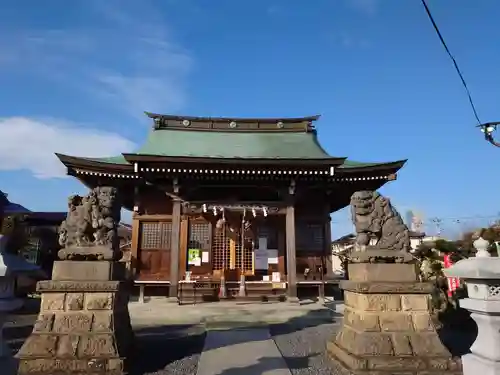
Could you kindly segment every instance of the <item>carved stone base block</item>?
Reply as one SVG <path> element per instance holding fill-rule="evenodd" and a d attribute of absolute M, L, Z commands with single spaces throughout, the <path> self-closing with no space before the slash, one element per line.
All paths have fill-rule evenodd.
<path fill-rule="evenodd" d="M 133 343 L 133 335 L 128 308 L 128 291 L 123 282 L 106 280 L 97 281 L 75 280 L 52 280 L 38 282 L 37 289 L 41 294 L 41 309 L 32 333 L 25 342 L 17 355 L 19 362 L 19 374 L 73 374 L 80 373 L 97 374 L 101 373 L 112 374 L 122 374 L 124 370 L 124 362 L 129 353 Z M 89 272 L 93 265 L 88 264 Z M 86 268 L 81 263 L 80 268 Z"/>
<path fill-rule="evenodd" d="M 379 375 L 386 374 L 425 375 L 440 374 L 462 374 L 460 358 L 453 358 L 441 341 L 431 321 L 430 310 L 430 299 L 431 285 L 414 281 L 410 283 L 408 273 L 412 273 L 416 281 L 416 271 L 414 265 L 404 264 L 349 264 L 349 274 L 353 280 L 342 282 L 341 286 L 345 291 L 345 305 L 343 325 L 333 342 L 327 343 L 328 352 L 353 374 Z M 393 277 L 398 274 L 404 274 L 403 282 L 396 282 Z M 384 271 L 387 275 L 388 281 L 384 281 Z"/>

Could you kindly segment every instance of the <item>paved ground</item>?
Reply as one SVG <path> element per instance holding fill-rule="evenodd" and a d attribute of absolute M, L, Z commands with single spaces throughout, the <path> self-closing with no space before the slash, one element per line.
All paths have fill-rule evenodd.
<path fill-rule="evenodd" d="M 264 374 L 268 375 L 343 374 L 335 363 L 325 355 L 325 344 L 338 331 L 341 315 L 333 312 L 317 302 L 298 306 L 285 303 L 253 304 L 220 303 L 191 306 L 179 306 L 160 300 L 154 300 L 146 304 L 130 303 L 130 310 L 132 321 L 137 337 L 137 353 L 131 369 L 131 375 L 165 374 L 188 375 L 232 375 L 236 371 L 253 375 Z M 4 334 L 15 351 L 31 331 L 31 326 L 35 319 L 35 315 L 25 314 L 12 316 L 6 324 Z"/>
<path fill-rule="evenodd" d="M 236 375 L 240 374 L 247 375 L 259 374 L 272 375 L 291 375 L 289 368 L 273 339 L 268 328 L 260 327 L 258 328 L 246 328 L 223 330 L 213 330 L 208 332 L 205 340 L 205 344 L 198 365 L 197 375 L 213 375 L 217 374 L 232 375 Z"/>

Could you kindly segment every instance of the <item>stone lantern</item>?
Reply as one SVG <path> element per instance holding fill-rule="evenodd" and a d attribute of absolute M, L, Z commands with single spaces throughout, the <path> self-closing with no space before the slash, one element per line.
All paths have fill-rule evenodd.
<path fill-rule="evenodd" d="M 490 245 L 488 241 L 480 237 L 472 243 L 477 252 L 475 257 L 461 260 L 443 272 L 450 277 L 458 277 L 465 281 L 467 286 L 468 298 L 460 300 L 460 306 L 471 312 L 471 316 L 478 326 L 478 335 L 470 350 L 471 352 L 462 357 L 464 375 L 473 375 L 477 374 L 488 375 L 500 374 L 500 257 L 491 257 L 488 251 Z"/>
<path fill-rule="evenodd" d="M 39 267 L 26 261 L 20 256 L 8 253 L 6 247 L 8 236 L 0 233 L 0 368 L 3 369 L 1 374 L 10 375 L 16 372 L 11 352 L 4 340 L 2 334 L 2 328 L 8 313 L 20 308 L 23 304 L 23 300 L 15 297 L 15 283 L 17 276 L 23 273 L 30 273 L 39 271 Z"/>

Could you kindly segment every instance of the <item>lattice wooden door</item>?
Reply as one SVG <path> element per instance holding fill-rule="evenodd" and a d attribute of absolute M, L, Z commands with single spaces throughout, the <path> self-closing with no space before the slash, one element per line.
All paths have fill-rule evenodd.
<path fill-rule="evenodd" d="M 140 222 L 140 229 L 139 258 L 139 278 L 147 280 L 168 280 L 170 273 L 170 258 L 171 246 L 172 222 Z"/>
<path fill-rule="evenodd" d="M 237 241 L 233 241 L 234 243 L 234 268 L 238 268 L 246 275 L 254 275 L 254 253 L 253 244 L 250 238 L 245 238 L 244 244 L 242 243 L 240 234 Z"/>
<path fill-rule="evenodd" d="M 230 238 L 226 236 L 226 232 L 225 228 L 215 228 L 214 224 L 212 247 L 212 265 L 213 269 L 218 271 L 230 268 L 230 245 Z"/>
<path fill-rule="evenodd" d="M 225 227 L 221 228 L 216 228 L 213 232 L 212 250 L 213 268 L 215 270 L 240 269 L 244 274 L 249 275 L 254 274 L 254 255 L 252 246 L 250 244 L 250 239 L 246 239 L 246 245 L 242 244 L 241 235 L 238 235 L 236 239 L 231 238 L 227 236 L 227 232 Z"/>

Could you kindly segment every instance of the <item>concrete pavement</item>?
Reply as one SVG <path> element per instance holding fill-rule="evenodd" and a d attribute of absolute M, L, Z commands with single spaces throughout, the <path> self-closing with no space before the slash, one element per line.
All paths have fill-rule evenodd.
<path fill-rule="evenodd" d="M 221 323 L 240 323 L 247 326 L 261 324 L 265 325 L 283 323 L 294 319 L 305 318 L 312 320 L 322 320 L 329 319 L 332 315 L 332 310 L 319 303 L 294 304 L 283 302 L 263 303 L 222 302 L 180 306 L 162 299 L 156 299 L 143 304 L 136 302 L 128 304 L 133 326 L 143 326 L 167 324 L 204 324 L 211 328 L 217 327 Z"/>
<path fill-rule="evenodd" d="M 274 303 L 263 304 L 253 303 L 220 302 L 212 304 L 205 304 L 186 306 L 180 306 L 158 299 L 144 304 L 134 303 L 129 305 L 133 325 L 137 327 L 164 323 L 191 324 L 195 327 L 204 326 L 207 331 L 204 347 L 197 366 L 197 375 L 234 375 L 238 374 L 247 375 L 291 375 L 290 370 L 269 331 L 269 325 L 295 322 L 300 320 L 308 325 L 323 324 L 331 320 L 338 310 L 343 311 L 343 305 L 335 302 L 326 305 L 312 302 L 302 304 Z"/>
<path fill-rule="evenodd" d="M 251 328 L 249 329 L 233 329 L 225 331 L 212 331 L 208 332 L 202 354 L 198 363 L 198 368 L 197 375 L 255 375 L 259 374 L 268 375 L 292 375 L 285 361 L 270 334 L 268 328 Z"/>

